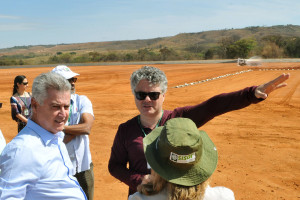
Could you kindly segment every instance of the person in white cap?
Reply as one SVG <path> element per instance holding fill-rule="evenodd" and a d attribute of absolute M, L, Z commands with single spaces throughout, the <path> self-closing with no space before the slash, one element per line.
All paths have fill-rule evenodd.
<path fill-rule="evenodd" d="M 88 199 L 91 200 L 93 199 L 94 191 L 94 179 L 93 166 L 89 144 L 89 136 L 94 121 L 94 117 L 92 105 L 91 101 L 85 96 L 81 95 L 75 94 L 75 83 L 79 74 L 72 71 L 71 69 L 64 65 L 59 65 L 51 71 L 61 75 L 68 80 L 71 85 L 71 102 L 69 112 L 69 118 L 64 128 L 65 137 L 64 138 L 68 152 L 74 168 L 73 174 L 78 180 Z"/>

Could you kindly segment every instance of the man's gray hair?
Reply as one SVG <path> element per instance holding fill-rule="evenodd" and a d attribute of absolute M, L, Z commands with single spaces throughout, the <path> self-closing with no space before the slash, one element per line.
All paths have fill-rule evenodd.
<path fill-rule="evenodd" d="M 69 91 L 70 93 L 71 87 L 71 86 L 69 82 L 62 76 L 59 74 L 53 72 L 49 72 L 47 73 L 43 73 L 36 77 L 33 82 L 32 87 L 32 97 L 41 105 L 43 105 L 44 101 L 48 96 L 48 90 L 50 89 L 54 89 L 58 91 L 63 91 L 61 92 Z"/>
<path fill-rule="evenodd" d="M 143 67 L 133 72 L 130 79 L 131 83 L 131 89 L 133 94 L 134 94 L 136 86 L 138 85 L 141 80 L 145 80 L 149 81 L 151 85 L 155 85 L 159 84 L 161 90 L 163 94 L 167 91 L 167 86 L 168 82 L 165 73 L 159 69 L 155 67 L 149 66 L 143 66 Z"/>

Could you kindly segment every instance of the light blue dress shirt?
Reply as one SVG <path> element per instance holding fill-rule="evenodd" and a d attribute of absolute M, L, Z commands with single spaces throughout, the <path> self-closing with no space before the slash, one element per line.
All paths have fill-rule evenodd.
<path fill-rule="evenodd" d="M 4 137 L 1 131 L 1 128 L 0 131 L 0 156 L 2 151 L 6 145 L 6 142 Z"/>
<path fill-rule="evenodd" d="M 53 134 L 44 129 L 37 124 L 30 120 L 28 120 L 27 126 L 9 143 L 7 144 L 0 157 L 0 167 L 1 171 L 0 178 L 0 199 L 49 200 L 82 200 L 87 199 L 82 189 L 75 178 L 69 173 L 72 169 L 72 165 L 65 146 L 62 141 L 63 137 L 63 132 L 58 132 L 57 134 Z"/>

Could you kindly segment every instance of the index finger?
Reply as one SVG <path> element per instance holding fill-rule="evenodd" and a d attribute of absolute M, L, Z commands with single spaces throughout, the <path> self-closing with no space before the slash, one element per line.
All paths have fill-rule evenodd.
<path fill-rule="evenodd" d="M 290 74 L 288 73 L 283 73 L 283 74 L 273 80 L 266 84 L 269 85 L 274 85 L 276 86 L 282 83 L 287 80 L 290 76 Z"/>

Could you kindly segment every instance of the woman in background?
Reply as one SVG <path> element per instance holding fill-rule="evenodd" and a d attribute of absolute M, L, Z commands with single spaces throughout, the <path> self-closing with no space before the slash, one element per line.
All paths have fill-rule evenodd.
<path fill-rule="evenodd" d="M 11 111 L 12 119 L 16 121 L 18 124 L 18 132 L 19 132 L 25 127 L 27 123 L 27 119 L 30 117 L 31 113 L 31 95 L 30 93 L 25 91 L 28 86 L 28 81 L 25 75 L 19 75 L 15 77 L 14 82 L 13 91 L 12 95 L 13 95 L 10 100 L 11 106 Z"/>

